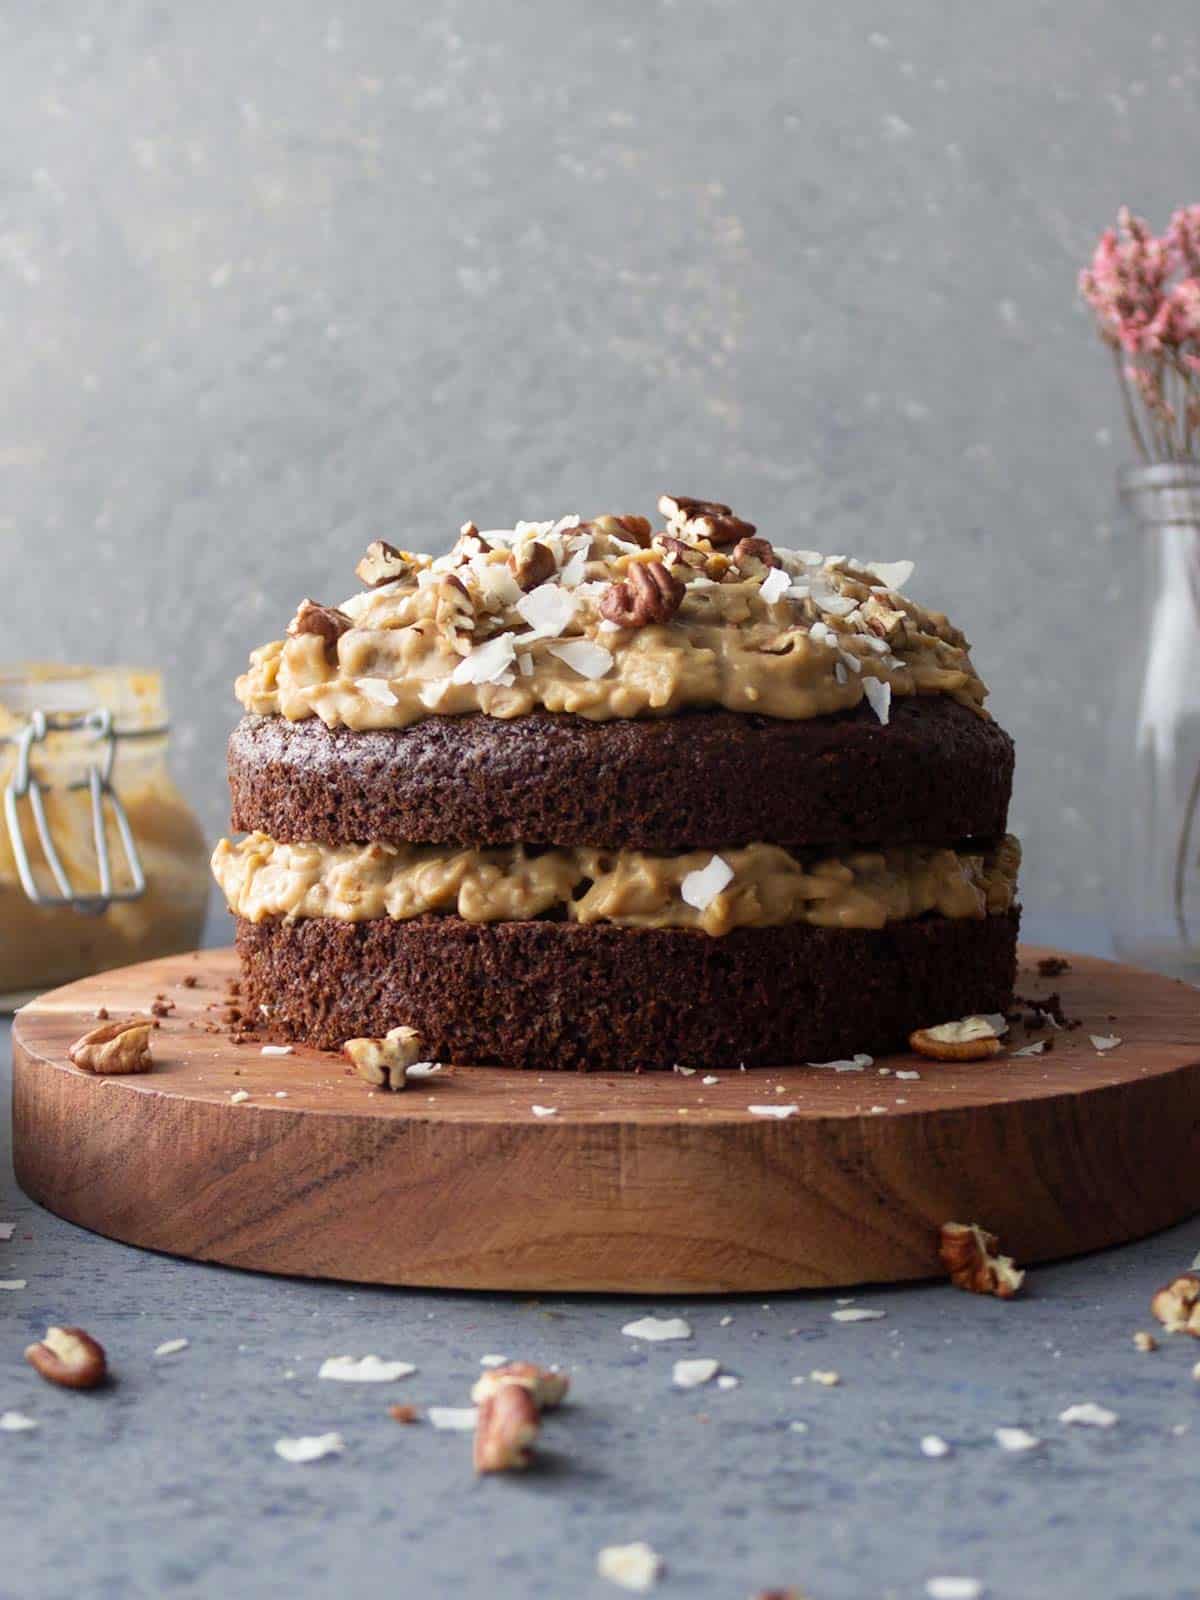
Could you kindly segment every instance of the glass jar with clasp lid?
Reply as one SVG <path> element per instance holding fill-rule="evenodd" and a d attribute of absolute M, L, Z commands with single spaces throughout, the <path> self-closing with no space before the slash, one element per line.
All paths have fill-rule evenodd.
<path fill-rule="evenodd" d="M 0 670 L 0 782 L 5 815 L 0 830 L 0 1009 L 12 1009 L 42 991 L 88 974 L 194 948 L 200 939 L 209 891 L 207 852 L 201 826 L 170 777 L 167 761 L 169 727 L 159 674 L 131 669 L 26 665 Z"/>

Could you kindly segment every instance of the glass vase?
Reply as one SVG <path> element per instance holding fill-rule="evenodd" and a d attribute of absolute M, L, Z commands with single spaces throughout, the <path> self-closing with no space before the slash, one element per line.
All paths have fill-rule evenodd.
<path fill-rule="evenodd" d="M 1124 677 L 1111 722 L 1106 874 L 1110 930 L 1118 955 L 1129 962 L 1200 983 L 1200 464 L 1168 463 L 1124 470 L 1119 479 L 1120 496 L 1138 529 L 1144 583 L 1140 625 L 1125 644 Z"/>

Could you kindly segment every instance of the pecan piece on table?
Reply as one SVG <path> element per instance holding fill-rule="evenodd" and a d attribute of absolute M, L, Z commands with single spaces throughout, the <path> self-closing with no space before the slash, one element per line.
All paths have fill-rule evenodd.
<path fill-rule="evenodd" d="M 518 1382 L 502 1383 L 479 1407 L 474 1443 L 474 1464 L 476 1472 L 482 1474 L 524 1469 L 530 1464 L 532 1447 L 540 1429 L 540 1419 L 536 1401 L 528 1388 Z"/>
<path fill-rule="evenodd" d="M 517 1384 L 529 1390 L 539 1411 L 556 1408 L 564 1400 L 569 1388 L 569 1377 L 556 1369 L 548 1369 L 529 1362 L 515 1361 L 484 1372 L 472 1387 L 471 1398 L 479 1406 L 492 1397 L 506 1384 Z"/>
<path fill-rule="evenodd" d="M 68 1060 L 83 1070 L 98 1075 L 114 1075 L 149 1072 L 153 1066 L 149 1040 L 153 1022 L 145 1017 L 135 1017 L 122 1021 L 108 1021 L 90 1030 L 74 1042 L 68 1049 Z"/>
<path fill-rule="evenodd" d="M 42 1340 L 25 1348 L 25 1358 L 43 1378 L 61 1387 L 75 1389 L 91 1389 L 103 1383 L 107 1377 L 107 1364 L 105 1351 L 99 1343 L 80 1327 L 49 1327 Z"/>
<path fill-rule="evenodd" d="M 425 1043 L 418 1031 L 402 1025 L 389 1031 L 383 1038 L 363 1037 L 348 1039 L 343 1046 L 343 1052 L 355 1067 L 358 1074 L 370 1084 L 396 1091 L 406 1088 L 408 1069 L 423 1058 Z"/>
<path fill-rule="evenodd" d="M 605 619 L 624 627 L 638 627 L 653 623 L 665 623 L 677 612 L 684 596 L 684 585 L 659 561 L 638 561 L 630 565 L 625 580 L 610 584 L 600 599 L 599 610 Z"/>
<path fill-rule="evenodd" d="M 1200 1278 L 1194 1273 L 1182 1273 L 1155 1293 L 1150 1303 L 1151 1314 L 1171 1333 L 1184 1332 L 1200 1338 Z"/>
<path fill-rule="evenodd" d="M 941 1226 L 939 1241 L 939 1256 L 954 1286 L 974 1293 L 991 1295 L 1000 1298 L 1010 1298 L 1020 1290 L 1026 1273 L 1015 1266 L 1011 1257 L 1000 1255 L 998 1238 L 977 1225 L 948 1222 Z"/>

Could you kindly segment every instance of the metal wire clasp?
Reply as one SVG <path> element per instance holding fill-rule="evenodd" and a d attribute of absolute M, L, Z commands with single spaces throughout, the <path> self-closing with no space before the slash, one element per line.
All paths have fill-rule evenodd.
<path fill-rule="evenodd" d="M 114 903 L 136 900 L 145 893 L 146 880 L 133 832 L 123 805 L 111 782 L 118 738 L 147 736 L 162 733 L 164 729 L 148 729 L 129 734 L 114 730 L 111 709 L 102 706 L 83 713 L 46 713 L 36 709 L 13 741 L 17 747 L 16 770 L 3 795 L 6 820 L 20 882 L 29 900 L 43 907 L 71 907 L 82 914 L 101 915 Z M 89 766 L 87 775 L 66 786 L 69 791 L 89 790 L 100 888 L 98 893 L 82 894 L 73 888 L 48 825 L 44 801 L 45 786 L 32 769 L 33 746 L 43 743 L 51 732 L 90 732 L 103 747 L 99 760 Z M 34 876 L 18 806 L 22 799 L 28 799 L 40 847 L 59 891 L 57 895 L 45 893 Z M 131 883 L 127 889 L 114 890 L 104 805 L 106 798 L 111 808 Z"/>

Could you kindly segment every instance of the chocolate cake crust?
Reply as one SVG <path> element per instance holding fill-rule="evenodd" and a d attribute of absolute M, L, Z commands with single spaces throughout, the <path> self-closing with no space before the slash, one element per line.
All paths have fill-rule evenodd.
<path fill-rule="evenodd" d="M 450 916 L 348 923 L 324 919 L 237 924 L 246 1008 L 267 1007 L 271 1030 L 331 1050 L 354 1036 L 379 1036 L 400 1023 L 419 1029 L 432 1058 L 450 1062 L 613 1072 L 687 1065 L 706 1069 L 786 1065 L 902 1049 L 911 1030 L 971 1013 L 1005 1011 L 1011 1004 L 1015 974 L 1018 912 L 975 920 L 927 917 L 872 931 L 794 926 L 737 930 L 717 939 L 691 930 L 634 929 L 543 921 L 478 925 Z"/>
<path fill-rule="evenodd" d="M 887 726 L 865 704 L 835 715 L 794 722 L 722 711 L 601 722 L 541 711 L 507 721 L 480 714 L 429 718 L 404 729 L 372 731 L 329 730 L 321 721 L 246 716 L 230 736 L 228 760 L 235 830 L 265 832 L 280 841 L 580 845 L 648 850 L 720 849 L 760 841 L 788 848 L 913 843 L 943 844 L 1003 835 L 1013 773 L 1013 743 L 998 725 L 945 696 L 894 697 Z"/>

